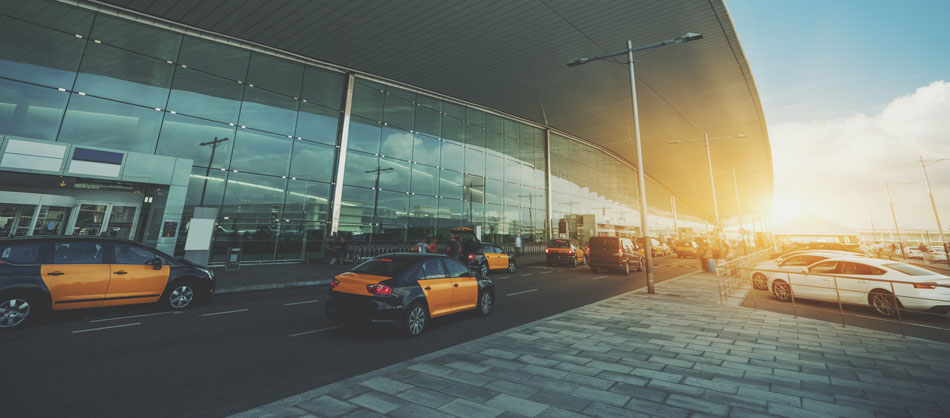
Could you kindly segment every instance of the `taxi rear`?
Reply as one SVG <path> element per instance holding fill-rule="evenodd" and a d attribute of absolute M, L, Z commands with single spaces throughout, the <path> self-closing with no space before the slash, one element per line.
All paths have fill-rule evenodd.
<path fill-rule="evenodd" d="M 546 261 L 547 265 L 572 264 L 580 258 L 583 258 L 582 250 L 568 239 L 552 239 L 547 244 L 545 251 Z"/>
<path fill-rule="evenodd" d="M 692 241 L 675 241 L 675 250 L 678 257 L 692 257 L 696 256 L 696 244 Z"/>
<path fill-rule="evenodd" d="M 404 313 L 406 299 L 409 295 L 411 289 L 401 285 L 401 278 L 421 257 L 404 257 L 378 258 L 370 259 L 350 271 L 336 276 L 331 283 L 325 312 L 330 319 L 345 322 L 363 322 L 396 327 L 401 323 Z"/>

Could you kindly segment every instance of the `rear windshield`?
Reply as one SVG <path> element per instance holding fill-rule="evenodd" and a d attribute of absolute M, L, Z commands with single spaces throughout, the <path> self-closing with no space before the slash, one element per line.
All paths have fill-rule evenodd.
<path fill-rule="evenodd" d="M 401 259 L 397 258 L 393 259 L 380 258 L 378 259 L 371 259 L 359 265 L 351 271 L 355 273 L 393 277 L 398 275 L 413 265 L 418 260 L 408 259 Z"/>
<path fill-rule="evenodd" d="M 595 249 L 606 249 L 614 251 L 619 247 L 619 239 L 615 237 L 594 237 L 590 239 L 589 244 L 590 248 Z"/>
<path fill-rule="evenodd" d="M 884 266 L 908 275 L 915 276 L 927 276 L 936 274 L 934 272 L 906 264 L 898 263 L 894 263 L 890 264 L 884 264 Z"/>
<path fill-rule="evenodd" d="M 570 248 L 570 242 L 565 240 L 551 240 L 548 244 L 549 249 L 550 248 Z"/>

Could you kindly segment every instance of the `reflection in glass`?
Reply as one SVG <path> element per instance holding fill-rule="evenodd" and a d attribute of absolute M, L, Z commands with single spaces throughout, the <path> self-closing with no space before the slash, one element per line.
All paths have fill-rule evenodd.
<path fill-rule="evenodd" d="M 72 94 L 59 136 L 58 141 L 151 154 L 154 150 L 163 113 L 150 108 L 145 108 L 77 94 Z"/>
<path fill-rule="evenodd" d="M 242 247 L 242 260 L 251 260 L 272 259 L 280 226 L 281 212 L 284 200 L 286 180 L 282 178 L 231 172 L 229 176 L 214 238 L 213 246 L 219 248 Z M 212 250 L 216 255 L 220 252 Z"/>
<path fill-rule="evenodd" d="M 351 107 L 351 111 L 353 115 L 362 117 L 374 121 L 382 121 L 383 99 L 383 92 L 366 84 L 365 80 L 358 79 L 355 83 Z"/>
<path fill-rule="evenodd" d="M 408 130 L 413 129 L 413 123 L 414 105 L 410 102 L 390 95 L 386 96 L 383 117 L 383 122 L 390 125 Z"/>
<path fill-rule="evenodd" d="M 407 221 L 407 214 L 408 200 L 409 196 L 404 193 L 397 193 L 384 191 L 380 191 L 377 199 L 376 218 L 375 222 L 380 224 L 389 225 L 398 224 L 405 225 Z"/>
<path fill-rule="evenodd" d="M 248 87 L 245 91 L 243 104 L 241 109 L 240 124 L 244 126 L 285 135 L 293 135 L 296 123 L 297 111 L 297 100 L 257 88 Z"/>
<path fill-rule="evenodd" d="M 443 168 L 449 168 L 455 170 L 462 171 L 464 168 L 464 152 L 462 146 L 451 142 L 443 142 L 442 147 L 441 162 L 440 166 Z"/>
<path fill-rule="evenodd" d="M 164 61 L 115 48 L 104 44 L 88 43 L 75 85 L 75 90 L 98 96 L 155 108 L 164 108 L 168 98 L 168 90 L 171 83 L 174 66 Z"/>
<path fill-rule="evenodd" d="M 415 227 L 433 227 L 436 225 L 437 199 L 434 197 L 414 195 L 410 196 L 409 213 L 409 225 Z"/>
<path fill-rule="evenodd" d="M 237 133 L 230 169 L 255 173 L 282 176 L 287 175 L 291 151 L 292 141 L 286 137 L 241 128 Z"/>
<path fill-rule="evenodd" d="M 7 135 L 46 140 L 54 140 L 59 129 L 68 94 L 51 88 L 42 87 L 0 79 L 0 135 Z"/>
<path fill-rule="evenodd" d="M 489 177 L 500 179 L 504 179 L 504 159 L 500 156 L 494 153 L 488 153 L 486 156 L 486 170 Z"/>
<path fill-rule="evenodd" d="M 421 106 L 416 106 L 414 129 L 415 131 L 431 135 L 437 137 L 442 134 L 441 126 L 442 120 L 441 114 L 437 111 Z"/>
<path fill-rule="evenodd" d="M 380 141 L 381 129 L 378 123 L 357 117 L 353 117 L 350 122 L 347 149 L 361 151 L 375 154 L 380 152 Z"/>
<path fill-rule="evenodd" d="M 136 207 L 128 206 L 114 206 L 112 208 L 106 232 L 110 237 L 115 237 L 125 239 L 131 239 L 131 235 L 137 209 Z"/>
<path fill-rule="evenodd" d="M 179 63 L 191 68 L 195 68 L 205 72 L 221 76 L 231 80 L 245 80 L 250 55 L 250 51 L 217 42 L 197 38 L 186 35 L 183 41 L 180 55 L 178 59 Z"/>
<path fill-rule="evenodd" d="M 339 110 L 342 108 L 343 90 L 345 79 L 342 73 L 335 72 L 318 68 L 307 66 L 305 69 L 301 98 L 313 103 L 318 104 L 333 109 Z"/>
<path fill-rule="evenodd" d="M 12 78 L 57 88 L 71 89 L 80 60 L 85 41 L 74 36 L 20 21 L 0 16 L 0 38 L 7 40 L 15 40 L 0 43 L 0 76 Z"/>
<path fill-rule="evenodd" d="M 300 97 L 303 73 L 303 68 L 302 64 L 253 51 L 247 75 L 247 82 L 257 87 L 261 87 L 287 96 Z"/>
<path fill-rule="evenodd" d="M 340 218 L 340 223 L 369 225 L 373 223 L 375 194 L 374 190 L 357 187 L 344 186 L 342 192 Z"/>
<path fill-rule="evenodd" d="M 333 145 L 337 143 L 339 124 L 340 112 L 338 111 L 303 102 L 300 102 L 297 120 L 297 124 L 295 136 L 297 137 Z"/>
<path fill-rule="evenodd" d="M 383 156 L 406 160 L 411 160 L 412 156 L 413 138 L 413 134 L 410 132 L 390 127 L 384 127 L 382 130 L 382 141 L 380 152 Z"/>
<path fill-rule="evenodd" d="M 410 163 L 404 161 L 381 158 L 379 161 L 379 189 L 402 192 L 408 192 L 410 184 Z"/>
<path fill-rule="evenodd" d="M 441 133 L 443 138 L 460 144 L 464 142 L 465 124 L 463 121 L 449 117 L 442 118 L 442 126 Z"/>
<path fill-rule="evenodd" d="M 465 152 L 465 172 L 481 176 L 485 176 L 485 166 L 486 162 L 484 153 L 466 147 Z"/>
<path fill-rule="evenodd" d="M 410 189 L 412 193 L 433 196 L 437 195 L 439 180 L 439 169 L 434 167 L 424 166 L 426 165 L 413 164 L 412 169 L 411 187 Z"/>
<path fill-rule="evenodd" d="M 463 177 L 462 173 L 444 169 L 440 171 L 440 181 L 439 196 L 447 198 L 458 199 L 462 199 L 462 189 Z"/>
<path fill-rule="evenodd" d="M 176 60 L 183 37 L 178 33 L 142 24 L 126 19 L 99 13 L 96 17 L 91 37 L 96 40 L 163 60 Z"/>
<path fill-rule="evenodd" d="M 83 236 L 95 236 L 99 235 L 106 213 L 107 205 L 81 204 L 78 210 L 77 218 L 73 227 L 72 235 Z"/>
<path fill-rule="evenodd" d="M 423 164 L 434 166 L 438 166 L 440 163 L 440 157 L 442 142 L 435 138 L 424 135 L 415 135 L 412 150 L 412 161 Z"/>
<path fill-rule="evenodd" d="M 346 157 L 343 183 L 346 185 L 360 186 L 370 188 L 375 187 L 377 175 L 378 161 L 378 157 L 357 152 L 349 152 Z"/>
<path fill-rule="evenodd" d="M 241 106 L 241 98 L 244 86 L 234 81 L 209 75 L 193 70 L 185 68 L 180 68 L 176 71 L 167 107 L 170 110 L 181 113 L 227 123 L 236 123 Z"/>
<path fill-rule="evenodd" d="M 192 159 L 195 165 L 202 166 L 210 166 L 216 168 L 227 168 L 231 158 L 231 149 L 236 130 L 233 126 L 180 115 L 167 114 L 163 123 L 161 133 L 156 151 L 157 154 Z M 229 140 L 203 146 L 198 145 L 222 139 L 227 137 Z M 214 151 L 214 162 L 211 161 L 212 147 Z"/>
<path fill-rule="evenodd" d="M 323 181 L 330 182 L 332 179 L 336 150 L 334 147 L 305 141 L 294 141 L 293 154 L 292 158 L 290 176 L 299 179 Z"/>

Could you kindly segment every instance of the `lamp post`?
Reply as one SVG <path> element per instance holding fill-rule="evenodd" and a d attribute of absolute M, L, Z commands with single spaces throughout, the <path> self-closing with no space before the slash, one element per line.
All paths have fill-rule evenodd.
<path fill-rule="evenodd" d="M 907 258 L 902 241 L 901 233 L 899 227 L 896 215 L 890 190 L 889 184 L 885 179 L 884 183 L 887 194 L 889 201 L 890 208 L 897 236 L 897 239 L 901 253 L 901 257 L 905 259 Z M 895 183 L 895 185 L 904 184 L 908 184 L 913 183 L 910 181 L 903 181 Z"/>
<path fill-rule="evenodd" d="M 647 233 L 648 226 L 644 168 L 643 161 L 635 80 L 634 59 L 634 52 L 675 44 L 679 44 L 702 39 L 703 35 L 695 33 L 687 33 L 677 38 L 658 42 L 634 48 L 631 40 L 627 41 L 625 50 L 591 58 L 579 58 L 567 64 L 569 66 L 576 66 L 599 60 L 607 59 L 622 55 L 627 55 L 630 81 L 631 95 L 635 137 L 635 143 L 637 158 L 637 167 L 641 224 L 641 233 L 644 239 L 646 259 L 645 268 L 648 293 L 655 294 L 653 275 L 651 245 Z"/>
<path fill-rule="evenodd" d="M 211 165 L 213 165 L 213 161 L 216 149 L 219 144 L 230 140 L 231 139 L 226 137 L 220 139 L 216 137 L 211 141 L 199 143 L 199 146 L 211 146 L 211 154 L 206 172 L 205 180 L 203 186 L 199 205 L 203 207 L 208 180 L 210 173 Z"/>
<path fill-rule="evenodd" d="M 924 160 L 921 155 L 920 160 L 921 166 L 927 186 L 930 200 L 934 213 L 935 219 L 937 223 L 941 246 L 944 250 L 947 257 L 948 263 L 950 263 L 950 248 L 945 240 L 942 225 L 939 216 L 932 189 L 926 169 L 926 165 L 945 161 L 950 161 L 950 158 L 947 158 Z"/>

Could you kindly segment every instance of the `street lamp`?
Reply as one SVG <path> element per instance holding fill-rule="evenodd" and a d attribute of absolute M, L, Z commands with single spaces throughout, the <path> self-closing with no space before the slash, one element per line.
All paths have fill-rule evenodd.
<path fill-rule="evenodd" d="M 364 173 L 376 173 L 375 185 L 374 189 L 375 193 L 373 225 L 370 226 L 373 228 L 373 233 L 370 234 L 370 238 L 369 242 L 372 243 L 374 235 L 376 235 L 376 229 L 375 206 L 378 205 L 379 192 L 380 188 L 379 184 L 380 180 L 380 174 L 384 171 L 390 171 L 394 170 L 393 166 L 388 168 L 379 168 L 372 170 L 365 170 Z"/>
<path fill-rule="evenodd" d="M 591 58 L 580 58 L 566 64 L 570 67 L 581 65 L 591 62 L 610 58 L 626 54 L 628 61 L 633 117 L 635 132 L 635 144 L 637 156 L 637 166 L 641 222 L 641 231 L 645 244 L 646 263 L 645 264 L 648 294 L 655 293 L 653 277 L 652 258 L 651 254 L 650 241 L 647 236 L 647 214 L 645 180 L 640 133 L 640 127 L 637 104 L 634 63 L 634 52 L 660 47 L 672 44 L 679 44 L 702 39 L 704 35 L 695 33 L 687 33 L 674 39 L 662 41 L 634 48 L 631 40 L 627 41 L 625 50 Z"/>
<path fill-rule="evenodd" d="M 216 137 L 211 141 L 199 143 L 199 146 L 211 146 L 211 154 L 208 165 L 206 168 L 206 172 L 205 179 L 203 186 L 199 205 L 203 206 L 208 180 L 216 149 L 219 144 L 230 140 L 231 139 L 226 137 L 220 139 Z"/>
<path fill-rule="evenodd" d="M 886 191 L 888 197 L 893 220 L 895 227 L 897 238 L 901 253 L 902 258 L 907 259 L 906 255 L 902 241 L 901 233 L 899 227 L 896 215 L 890 190 L 889 183 L 885 180 L 884 182 Z M 896 185 L 905 184 L 910 184 L 914 182 L 910 181 L 900 181 L 902 182 L 893 183 Z"/>
<path fill-rule="evenodd" d="M 932 189 L 926 169 L 926 165 L 946 161 L 950 161 L 950 158 L 946 158 L 925 160 L 920 155 L 920 162 L 924 176 L 928 189 L 930 201 L 931 202 L 938 228 L 938 232 L 940 237 L 941 246 L 944 250 L 947 257 L 948 263 L 950 263 L 950 248 L 944 238 L 943 230 L 934 197 Z"/>

